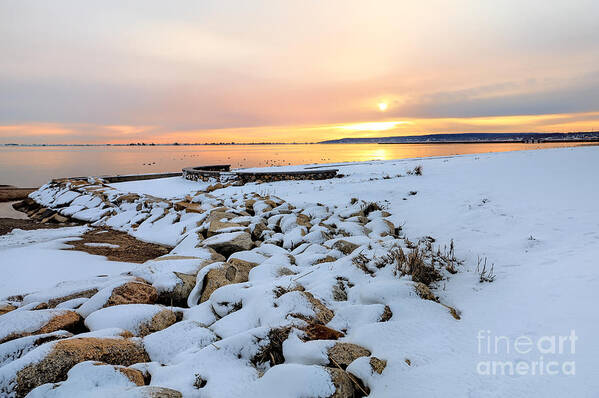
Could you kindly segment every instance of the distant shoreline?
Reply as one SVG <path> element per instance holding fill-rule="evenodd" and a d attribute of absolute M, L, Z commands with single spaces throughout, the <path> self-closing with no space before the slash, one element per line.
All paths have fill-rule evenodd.
<path fill-rule="evenodd" d="M 286 145 L 310 145 L 361 144 L 383 144 L 387 145 L 392 144 L 537 144 L 560 143 L 599 143 L 599 138 L 595 139 L 555 139 L 530 141 L 520 140 L 453 140 L 437 141 L 438 140 L 421 141 L 375 142 L 377 141 L 367 142 L 359 141 L 337 142 L 288 143 L 233 143 L 211 144 L 136 144 L 133 145 L 129 144 L 0 144 L 0 147 L 36 147 L 131 147 L 138 147 L 193 146 L 263 146 Z"/>

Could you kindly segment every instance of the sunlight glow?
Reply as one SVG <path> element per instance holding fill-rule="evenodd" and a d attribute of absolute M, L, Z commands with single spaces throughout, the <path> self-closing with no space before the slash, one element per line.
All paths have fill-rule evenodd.
<path fill-rule="evenodd" d="M 382 112 L 387 110 L 388 106 L 388 104 L 384 102 L 380 102 L 378 105 L 379 110 L 382 111 Z"/>
<path fill-rule="evenodd" d="M 395 122 L 372 122 L 362 123 L 347 125 L 337 126 L 337 129 L 343 130 L 356 131 L 379 131 L 390 130 L 395 128 L 399 125 L 406 124 L 413 124 L 412 122 L 404 121 L 399 121 Z"/>

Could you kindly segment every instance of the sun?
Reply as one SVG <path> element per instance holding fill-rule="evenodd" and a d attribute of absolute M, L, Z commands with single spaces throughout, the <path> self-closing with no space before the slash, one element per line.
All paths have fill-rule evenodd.
<path fill-rule="evenodd" d="M 385 102 L 380 102 L 378 105 L 379 110 L 382 111 L 386 111 L 388 107 L 388 104 Z"/>

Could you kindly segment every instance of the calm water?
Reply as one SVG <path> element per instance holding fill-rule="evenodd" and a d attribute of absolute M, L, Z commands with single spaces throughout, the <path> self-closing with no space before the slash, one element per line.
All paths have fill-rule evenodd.
<path fill-rule="evenodd" d="M 523 144 L 519 143 L 497 144 L 324 144 L 298 145 L 269 145 L 193 146 L 119 147 L 0 147 L 0 184 L 8 184 L 22 187 L 39 186 L 52 178 L 73 176 L 106 175 L 179 171 L 184 167 L 213 164 L 231 164 L 233 168 L 296 164 L 322 163 L 352 161 L 381 160 L 461 154 L 493 152 L 571 146 L 578 145 L 565 143 Z"/>

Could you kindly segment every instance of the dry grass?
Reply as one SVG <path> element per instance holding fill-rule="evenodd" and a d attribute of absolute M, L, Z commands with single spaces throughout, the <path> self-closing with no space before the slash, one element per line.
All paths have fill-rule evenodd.
<path fill-rule="evenodd" d="M 420 240 L 416 243 L 410 241 L 406 238 L 404 241 L 407 249 L 400 247 L 392 248 L 387 254 L 372 260 L 361 254 L 352 260 L 355 265 L 369 273 L 368 264 L 371 260 L 376 268 L 380 269 L 392 264 L 394 268 L 394 273 L 398 276 L 412 275 L 412 281 L 424 283 L 427 286 L 442 279 L 443 277 L 441 271 L 444 270 L 453 274 L 457 272 L 457 266 L 463 263 L 455 257 L 453 240 L 448 247 L 434 249 L 433 245 L 434 239 L 429 236 Z"/>
<path fill-rule="evenodd" d="M 371 213 L 371 212 L 384 210 L 384 208 L 380 203 L 376 202 L 365 202 L 362 207 L 362 211 L 366 217 L 367 216 Z"/>
<path fill-rule="evenodd" d="M 487 268 L 487 258 L 481 259 L 483 258 L 478 257 L 476 271 L 479 275 L 479 282 L 482 283 L 487 282 L 491 283 L 495 280 L 496 276 L 494 273 L 494 264 Z"/>
<path fill-rule="evenodd" d="M 359 253 L 357 256 L 352 259 L 352 263 L 357 267 L 363 271 L 371 276 L 374 276 L 374 272 L 368 268 L 368 264 L 372 259 L 369 258 L 362 253 Z"/>

